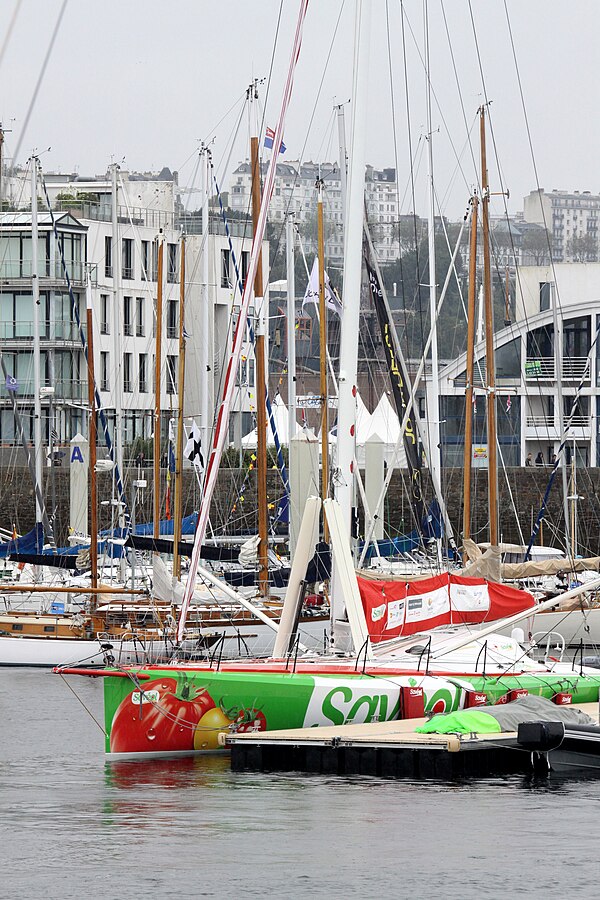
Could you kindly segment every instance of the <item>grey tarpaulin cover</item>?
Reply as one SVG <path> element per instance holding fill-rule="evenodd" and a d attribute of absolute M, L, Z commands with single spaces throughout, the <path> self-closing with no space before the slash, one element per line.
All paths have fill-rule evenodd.
<path fill-rule="evenodd" d="M 517 732 L 519 724 L 526 722 L 555 721 L 561 721 L 567 725 L 596 725 L 595 721 L 587 714 L 575 707 L 568 705 L 560 706 L 545 698 L 533 695 L 527 696 L 509 703 L 490 706 L 480 707 L 479 710 L 496 718 L 503 732 Z"/>

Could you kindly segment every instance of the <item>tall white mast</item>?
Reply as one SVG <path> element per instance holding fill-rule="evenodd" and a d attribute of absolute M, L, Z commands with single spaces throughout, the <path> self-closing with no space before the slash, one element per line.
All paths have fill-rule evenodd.
<path fill-rule="evenodd" d="M 366 153 L 367 80 L 369 60 L 370 24 L 371 0 L 356 0 L 353 90 L 353 107 L 345 221 L 343 288 L 344 305 L 341 330 L 338 417 L 338 452 L 335 497 L 341 508 L 341 517 L 347 536 L 351 534 L 351 520 L 354 492 L 354 477 L 353 468 L 356 449 L 355 431 L 356 425 L 356 393 L 359 322 L 362 275 L 362 251 Z M 332 621 L 342 617 L 343 611 L 343 599 L 340 595 L 341 578 L 335 567 L 332 589 Z"/>
<path fill-rule="evenodd" d="M 203 203 L 202 210 L 201 276 L 200 325 L 200 396 L 201 442 L 203 449 L 203 453 L 207 453 L 210 442 L 210 431 L 211 419 L 209 407 L 209 371 L 212 367 L 209 358 L 209 207 L 210 179 L 210 150 L 203 145 L 201 151 L 203 158 L 201 187 Z"/>
<path fill-rule="evenodd" d="M 345 218 L 347 190 L 347 159 L 346 142 L 345 123 L 344 104 L 340 104 L 336 106 L 337 114 L 340 178 L 342 220 L 343 226 L 345 226 Z"/>
<path fill-rule="evenodd" d="M 121 306 L 120 302 L 121 282 L 121 251 L 119 239 L 118 218 L 118 164 L 114 163 L 111 168 L 112 180 L 112 243 L 111 256 L 113 283 L 113 348 L 114 358 L 113 362 L 114 382 L 113 390 L 115 415 L 114 430 L 115 459 L 119 470 L 123 474 L 122 398 L 123 393 L 122 376 L 121 331 Z"/>
<path fill-rule="evenodd" d="M 289 213 L 286 220 L 286 265 L 287 287 L 287 352 L 288 412 L 289 416 L 288 437 L 290 452 L 292 447 L 291 440 L 295 434 L 297 426 L 296 413 L 296 369 L 295 296 L 295 225 L 293 213 Z"/>
<path fill-rule="evenodd" d="M 33 360 L 34 404 L 34 446 L 36 491 L 36 522 L 42 522 L 42 508 L 41 499 L 43 494 L 42 481 L 43 474 L 42 459 L 41 383 L 40 321 L 40 301 L 38 259 L 38 224 L 37 179 L 39 162 L 36 156 L 31 157 L 31 189 L 32 231 L 31 235 L 32 247 L 31 265 L 33 310 Z"/>
<path fill-rule="evenodd" d="M 431 376 L 427 392 L 427 411 L 429 442 L 429 463 L 434 480 L 441 485 L 440 428 L 439 392 L 439 372 L 436 316 L 437 302 L 435 239 L 435 201 L 432 139 L 431 92 L 429 61 L 429 33 L 426 0 L 425 5 L 426 80 L 427 112 L 428 169 L 428 221 L 429 291 L 430 325 L 432 337 L 431 344 Z"/>

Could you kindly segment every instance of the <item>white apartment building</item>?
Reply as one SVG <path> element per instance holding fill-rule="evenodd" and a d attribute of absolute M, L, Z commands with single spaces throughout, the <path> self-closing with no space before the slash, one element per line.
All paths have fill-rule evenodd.
<path fill-rule="evenodd" d="M 343 215 L 339 164 L 290 161 L 278 163 L 274 189 L 269 211 L 269 220 L 272 225 L 281 224 L 281 234 L 283 240 L 286 215 L 293 213 L 300 228 L 305 251 L 314 253 L 316 248 L 317 180 L 321 178 L 324 184 L 324 219 L 326 256 L 329 264 L 340 264 L 343 256 Z M 374 227 L 374 240 L 380 261 L 384 263 L 396 260 L 400 252 L 396 226 L 399 219 L 399 208 L 395 168 L 379 170 L 367 165 L 365 191 L 368 215 Z M 251 167 L 249 161 L 244 161 L 233 173 L 230 189 L 230 205 L 236 214 L 249 214 L 251 210 Z M 266 174 L 267 166 L 263 163 L 262 172 Z"/>
<path fill-rule="evenodd" d="M 186 237 L 186 353 L 185 414 L 210 427 L 222 385 L 223 361 L 227 356 L 240 297 L 234 269 L 234 257 L 243 279 L 248 266 L 251 241 L 232 230 L 232 252 L 221 222 L 210 217 L 206 264 L 202 264 L 203 242 L 197 217 L 181 222 L 176 215 L 176 182 L 168 171 L 154 180 L 120 173 L 118 184 L 116 237 L 112 221 L 112 179 L 77 179 L 72 176 L 44 175 L 79 314 L 85 330 L 85 298 L 87 274 L 91 275 L 96 378 L 103 408 L 113 429 L 117 407 L 121 406 L 123 441 L 126 455 L 136 438 L 150 438 L 154 432 L 155 341 L 159 246 L 163 246 L 163 316 L 160 387 L 163 437 L 168 433 L 168 422 L 178 407 L 178 347 L 180 292 L 180 255 L 182 227 L 192 232 Z M 56 443 L 67 444 L 78 431 L 87 432 L 87 369 L 49 213 L 41 202 L 38 218 L 42 379 L 42 435 L 46 444 L 53 429 Z M 30 189 L 26 178 L 12 177 L 7 196 L 19 197 L 19 209 L 0 214 L 0 327 L 7 373 L 18 381 L 16 395 L 30 440 L 33 436 L 33 316 Z M 256 406 L 254 352 L 247 342 L 234 410 L 235 433 L 249 431 Z M 13 445 L 16 438 L 11 396 L 3 376 L 0 392 L 0 444 Z M 207 358 L 209 409 L 200 409 L 200 372 Z M 268 247 L 263 248 L 263 266 L 268 273 Z M 205 319 L 200 312 L 204 302 L 209 306 Z M 203 334 L 203 322 L 208 320 L 208 334 Z"/>
<path fill-rule="evenodd" d="M 559 190 L 554 190 L 548 193 L 541 188 L 530 192 L 524 199 L 523 215 L 525 222 L 535 223 L 546 228 L 552 237 L 553 257 L 556 262 L 594 262 L 598 260 L 598 218 L 600 214 L 600 195 L 585 191 L 581 192 L 577 191 L 570 192 Z M 586 241 L 576 240 L 587 237 Z"/>

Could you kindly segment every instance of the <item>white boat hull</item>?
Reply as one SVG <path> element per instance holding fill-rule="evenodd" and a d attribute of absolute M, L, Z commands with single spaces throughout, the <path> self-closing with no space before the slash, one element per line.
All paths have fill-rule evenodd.
<path fill-rule="evenodd" d="M 101 649 L 99 640 L 47 638 L 0 636 L 0 666 L 29 666 L 50 667 L 67 665 L 92 667 L 105 665 L 106 660 L 105 654 Z M 151 641 L 143 646 L 140 641 L 111 639 L 106 642 L 111 644 L 115 663 L 119 665 L 131 665 L 142 664 L 151 660 L 159 661 L 166 658 L 169 648 L 162 640 Z"/>

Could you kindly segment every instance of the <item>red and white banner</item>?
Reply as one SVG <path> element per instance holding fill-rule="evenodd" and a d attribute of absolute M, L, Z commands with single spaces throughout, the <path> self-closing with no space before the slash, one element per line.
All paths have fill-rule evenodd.
<path fill-rule="evenodd" d="M 536 606 L 531 593 L 505 585 L 445 573 L 418 582 L 378 581 L 369 580 L 358 577 L 359 588 L 370 638 L 373 643 L 420 632 L 444 625 L 473 624 L 498 620 Z"/>

